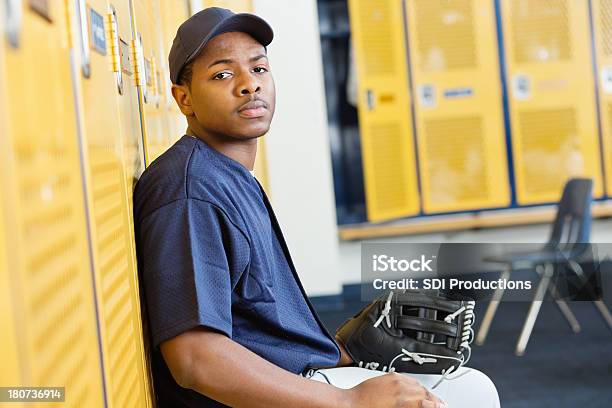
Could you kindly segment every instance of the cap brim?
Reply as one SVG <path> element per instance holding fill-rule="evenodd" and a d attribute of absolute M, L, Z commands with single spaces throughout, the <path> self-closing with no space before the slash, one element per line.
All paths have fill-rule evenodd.
<path fill-rule="evenodd" d="M 272 29 L 265 20 L 255 15 L 247 13 L 241 13 L 232 16 L 222 21 L 214 27 L 211 31 L 202 41 L 193 53 L 189 55 L 185 63 L 186 64 L 192 61 L 202 50 L 211 39 L 221 34 L 229 32 L 243 32 L 250 35 L 264 46 L 268 45 L 272 42 L 274 34 Z"/>

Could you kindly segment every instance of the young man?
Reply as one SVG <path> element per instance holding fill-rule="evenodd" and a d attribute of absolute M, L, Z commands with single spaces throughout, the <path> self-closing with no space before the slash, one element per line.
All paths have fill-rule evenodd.
<path fill-rule="evenodd" d="M 272 29 L 259 17 L 211 7 L 198 13 L 180 25 L 169 56 L 173 95 L 188 123 L 187 134 L 148 167 L 137 184 L 134 196 L 138 256 L 152 339 L 154 380 L 160 407 L 213 407 L 226 405 L 240 407 L 443 407 L 440 400 L 415 380 L 402 375 L 390 374 L 367 380 L 347 390 L 299 376 L 308 368 L 346 365 L 352 362 L 321 324 L 300 283 L 278 223 L 265 193 L 252 174 L 258 138 L 268 132 L 275 108 L 275 89 L 265 48 L 273 39 Z"/>

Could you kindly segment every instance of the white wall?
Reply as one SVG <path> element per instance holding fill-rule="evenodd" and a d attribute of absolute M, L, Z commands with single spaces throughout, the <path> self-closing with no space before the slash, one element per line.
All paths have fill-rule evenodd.
<path fill-rule="evenodd" d="M 203 3 L 202 5 L 202 0 L 190 0 L 189 2 L 191 14 L 195 14 L 196 12 L 201 11 L 204 7 Z"/>
<path fill-rule="evenodd" d="M 255 13 L 265 19 L 273 28 L 276 37 L 268 49 L 271 68 L 276 82 L 277 94 L 276 113 L 269 134 L 265 136 L 267 152 L 271 200 L 287 241 L 304 287 L 310 295 L 336 294 L 340 290 L 342 278 L 338 262 L 339 255 L 327 121 L 316 0 L 253 0 Z"/>

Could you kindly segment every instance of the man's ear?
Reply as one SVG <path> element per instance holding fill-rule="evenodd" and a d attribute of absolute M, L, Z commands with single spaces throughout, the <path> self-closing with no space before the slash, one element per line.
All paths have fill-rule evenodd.
<path fill-rule="evenodd" d="M 190 91 L 187 85 L 179 85 L 173 84 L 171 90 L 173 96 L 178 106 L 182 113 L 186 116 L 192 116 L 194 113 L 192 108 L 192 104 Z"/>

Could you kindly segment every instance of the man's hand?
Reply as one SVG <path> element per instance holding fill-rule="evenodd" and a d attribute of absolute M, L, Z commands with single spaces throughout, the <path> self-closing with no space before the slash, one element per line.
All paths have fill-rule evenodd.
<path fill-rule="evenodd" d="M 422 408 L 446 408 L 446 404 L 431 393 L 416 380 L 396 373 L 392 373 L 367 380 L 348 390 L 349 395 L 350 406 L 356 408 Z"/>

